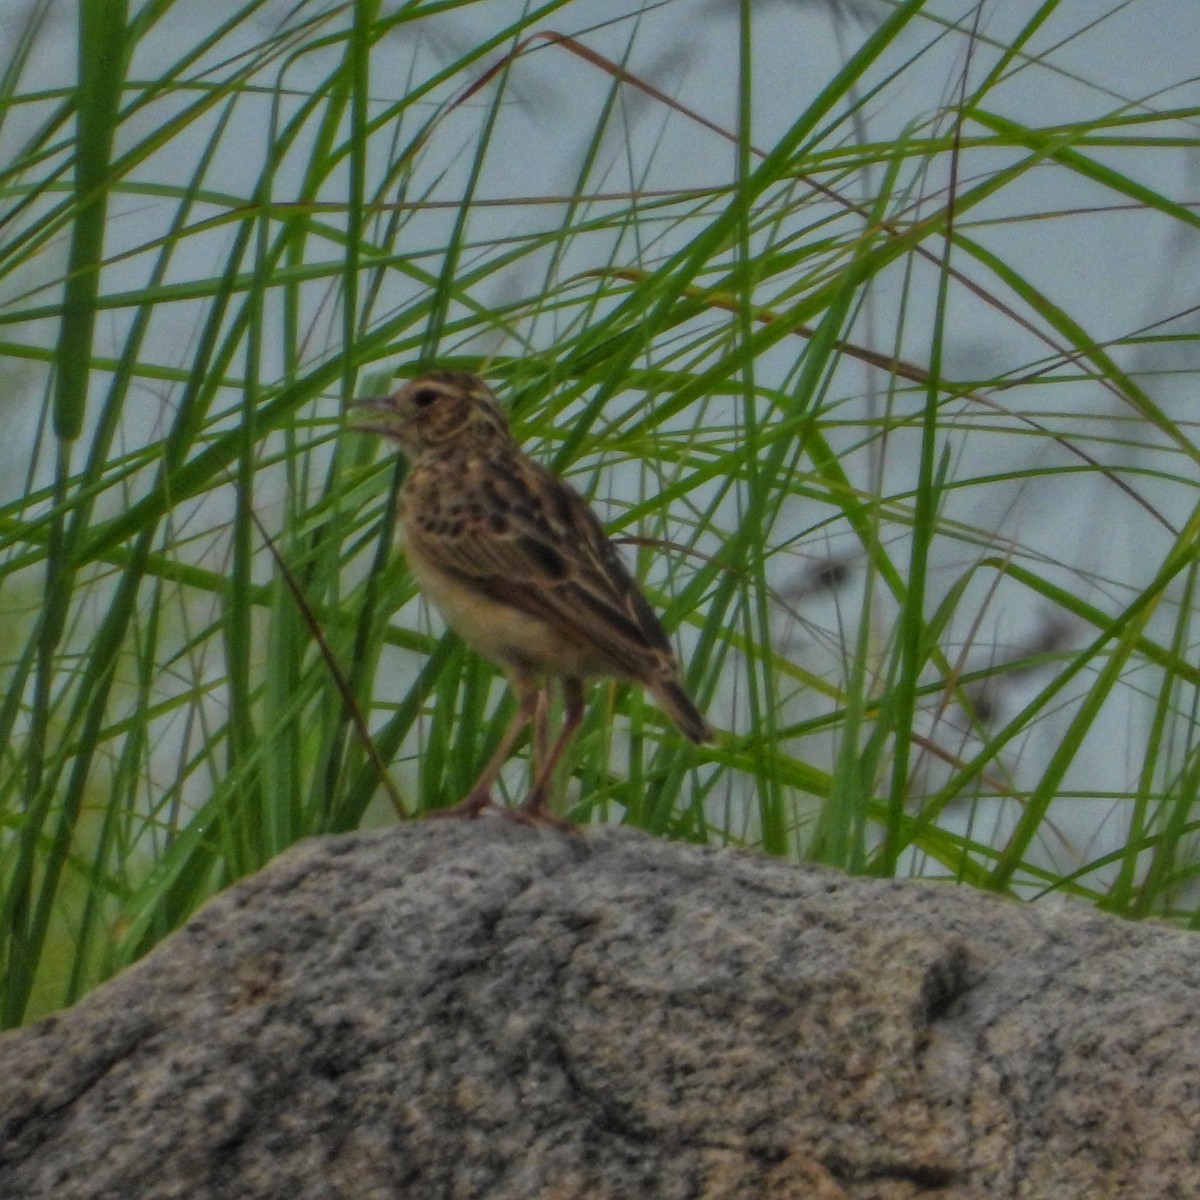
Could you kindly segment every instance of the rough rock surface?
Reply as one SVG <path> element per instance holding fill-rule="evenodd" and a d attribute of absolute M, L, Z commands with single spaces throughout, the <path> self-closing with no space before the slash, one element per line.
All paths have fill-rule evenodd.
<path fill-rule="evenodd" d="M 55 1200 L 493 1198 L 758 1198 L 800 1200 L 999 1197 L 1130 1200 L 1200 1195 L 1200 939 L 1167 928 L 1127 924 L 1086 911 L 1002 902 L 955 886 L 867 881 L 755 857 L 662 843 L 625 830 L 588 830 L 579 837 L 487 819 L 472 823 L 435 822 L 306 843 L 224 894 L 148 958 L 68 1011 L 0 1039 L 0 1197 Z"/>

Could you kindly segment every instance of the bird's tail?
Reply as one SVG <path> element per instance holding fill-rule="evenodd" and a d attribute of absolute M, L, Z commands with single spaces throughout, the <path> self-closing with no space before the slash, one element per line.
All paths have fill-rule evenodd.
<path fill-rule="evenodd" d="M 685 736 L 696 743 L 713 741 L 715 737 L 714 731 L 680 684 L 673 680 L 653 682 L 651 689 L 658 703 Z"/>

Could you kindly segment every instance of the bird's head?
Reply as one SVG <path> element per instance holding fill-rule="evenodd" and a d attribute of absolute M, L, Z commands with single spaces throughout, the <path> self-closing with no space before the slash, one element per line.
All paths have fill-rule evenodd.
<path fill-rule="evenodd" d="M 408 456 L 416 457 L 435 452 L 453 444 L 483 446 L 511 436 L 506 418 L 493 392 L 483 380 L 466 372 L 445 370 L 430 372 L 408 381 L 391 395 L 354 400 L 352 406 L 372 412 L 371 420 L 353 424 L 356 430 L 377 433 L 395 441 Z"/>

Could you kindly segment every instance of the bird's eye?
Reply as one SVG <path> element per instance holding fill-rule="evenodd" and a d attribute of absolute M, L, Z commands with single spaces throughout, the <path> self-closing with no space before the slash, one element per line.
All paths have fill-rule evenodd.
<path fill-rule="evenodd" d="M 440 394 L 437 390 L 430 388 L 420 388 L 413 394 L 412 399 L 413 403 L 420 409 L 427 409 L 440 398 Z"/>

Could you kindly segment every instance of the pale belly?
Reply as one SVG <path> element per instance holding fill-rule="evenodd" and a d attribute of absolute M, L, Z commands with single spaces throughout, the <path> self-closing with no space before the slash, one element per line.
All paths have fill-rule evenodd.
<path fill-rule="evenodd" d="M 561 633 L 540 617 L 494 600 L 448 576 L 409 546 L 405 549 L 408 565 L 423 594 L 438 610 L 446 622 L 476 651 L 506 669 L 524 673 L 583 679 L 620 674 L 606 658 L 575 639 Z"/>

